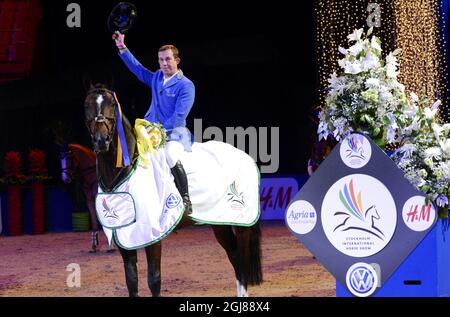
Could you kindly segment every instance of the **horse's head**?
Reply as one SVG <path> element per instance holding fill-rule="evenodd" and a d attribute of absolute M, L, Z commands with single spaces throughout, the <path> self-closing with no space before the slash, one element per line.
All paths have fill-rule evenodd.
<path fill-rule="evenodd" d="M 91 136 L 95 153 L 108 151 L 110 144 L 113 140 L 113 136 L 116 128 L 116 119 L 115 114 L 117 102 L 113 92 L 101 85 L 96 85 L 89 90 L 84 104 L 85 106 L 85 122 Z"/>
<path fill-rule="evenodd" d="M 366 220 L 370 218 L 371 220 L 374 219 L 379 220 L 381 218 L 377 210 L 375 205 L 373 205 L 367 209 L 365 213 Z"/>
<path fill-rule="evenodd" d="M 61 176 L 62 180 L 65 184 L 69 184 L 73 179 L 75 175 L 76 163 L 74 158 L 74 154 L 67 144 L 64 144 L 60 150 L 60 157 L 62 173 Z"/>

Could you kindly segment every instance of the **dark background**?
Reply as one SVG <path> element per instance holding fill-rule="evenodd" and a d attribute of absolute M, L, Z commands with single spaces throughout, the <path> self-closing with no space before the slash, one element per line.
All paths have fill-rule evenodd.
<path fill-rule="evenodd" d="M 196 85 L 196 101 L 186 122 L 193 133 L 194 117 L 203 119 L 203 129 L 209 126 L 226 127 L 280 127 L 280 166 L 277 174 L 305 173 L 313 129 L 311 122 L 311 109 L 317 104 L 317 73 L 315 57 L 313 1 L 282 1 L 133 1 L 139 11 L 135 26 L 126 34 L 126 44 L 140 62 L 149 69 L 157 70 L 157 48 L 170 42 L 179 48 L 181 57 L 180 68 Z M 112 81 L 125 114 L 133 122 L 136 117 L 143 117 L 151 101 L 151 91 L 128 70 L 117 55 L 117 50 L 105 23 L 110 11 L 120 1 L 56 1 L 43 0 L 43 13 L 35 53 L 33 72 L 28 79 L 2 84 L 0 88 L 0 155 L 9 150 L 21 150 L 25 159 L 27 148 L 40 148 L 47 151 L 49 170 L 52 175 L 60 172 L 57 152 L 50 129 L 57 121 L 62 121 L 70 132 L 69 141 L 90 146 L 90 140 L 83 121 L 83 103 L 85 96 L 85 83 L 89 81 Z M 66 6 L 72 2 L 81 5 L 81 28 L 68 28 Z"/>

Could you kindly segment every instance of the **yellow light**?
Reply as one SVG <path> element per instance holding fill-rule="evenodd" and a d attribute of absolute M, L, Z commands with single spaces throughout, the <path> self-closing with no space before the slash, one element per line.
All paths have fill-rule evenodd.
<path fill-rule="evenodd" d="M 329 75 L 334 72 L 339 73 L 337 62 L 342 56 L 338 51 L 339 46 L 347 47 L 347 35 L 359 28 L 368 29 L 366 20 L 369 14 L 367 7 L 369 3 L 376 3 L 380 5 L 381 17 L 381 24 L 380 28 L 374 27 L 374 34 L 381 38 L 384 54 L 398 48 L 402 48 L 399 81 L 405 85 L 408 92 L 425 93 L 431 102 L 439 98 L 442 100 L 441 111 L 441 120 L 450 122 L 447 100 L 447 81 L 446 44 L 443 33 L 439 28 L 439 7 L 442 7 L 442 0 L 431 0 L 427 1 L 417 0 L 317 0 L 315 9 L 316 19 L 316 52 L 319 74 L 319 107 L 323 106 L 325 101 Z M 445 113 L 447 117 L 442 117 Z"/>

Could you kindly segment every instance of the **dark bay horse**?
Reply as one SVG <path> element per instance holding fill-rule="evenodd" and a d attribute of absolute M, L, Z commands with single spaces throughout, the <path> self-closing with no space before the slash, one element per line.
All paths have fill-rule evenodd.
<path fill-rule="evenodd" d="M 137 149 L 136 135 L 129 121 L 123 115 L 122 122 L 131 165 L 124 167 L 116 167 L 118 140 L 116 112 L 118 108 L 118 101 L 115 95 L 103 85 L 97 84 L 88 91 L 85 103 L 85 122 L 91 136 L 97 158 L 97 174 L 99 185 L 104 193 L 113 193 L 113 189 L 124 181 L 136 167 L 139 155 Z M 251 225 L 245 226 L 219 224 L 221 225 L 211 225 L 216 239 L 226 252 L 235 273 L 238 296 L 248 296 L 247 285 L 257 285 L 262 283 L 262 278 L 260 244 L 260 234 L 259 219 Z M 137 253 L 137 248 L 144 248 L 147 259 L 148 276 L 147 282 L 153 296 L 159 296 L 161 285 L 161 239 L 146 245 L 132 249 L 123 247 L 118 239 L 117 234 L 111 235 L 120 251 L 124 264 L 125 275 L 129 296 L 138 296 Z M 182 219 L 174 230 L 195 223 L 189 215 L 184 214 Z M 144 190 L 155 190 L 150 187 Z M 105 208 L 110 209 L 106 204 Z"/>
<path fill-rule="evenodd" d="M 62 173 L 61 175 L 62 181 L 66 184 L 71 183 L 75 178 L 79 178 L 82 185 L 82 188 L 89 212 L 91 228 L 91 253 L 97 252 L 99 243 L 98 240 L 98 225 L 95 207 L 95 199 L 98 188 L 98 184 L 96 172 L 96 155 L 91 149 L 79 144 L 64 144 L 60 150 L 60 157 Z M 108 249 L 109 253 L 112 249 Z"/>

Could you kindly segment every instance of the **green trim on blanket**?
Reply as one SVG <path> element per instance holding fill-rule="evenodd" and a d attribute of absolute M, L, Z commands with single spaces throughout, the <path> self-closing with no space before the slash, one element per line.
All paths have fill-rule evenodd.
<path fill-rule="evenodd" d="M 174 225 L 168 230 L 159 238 L 152 241 L 148 243 L 131 248 L 126 247 L 121 244 L 118 238 L 116 233 L 116 229 L 112 229 L 112 232 L 113 238 L 117 245 L 122 248 L 126 250 L 134 250 L 147 247 L 148 246 L 156 243 L 162 240 L 163 239 L 174 230 L 181 220 L 184 214 L 185 210 L 185 208 L 183 208 L 183 210 L 180 214 L 180 216 Z"/>
<path fill-rule="evenodd" d="M 255 219 L 252 223 L 248 224 L 237 223 L 229 222 L 221 222 L 207 221 L 203 220 L 193 217 L 189 216 L 191 219 L 202 224 L 217 225 L 228 225 L 235 226 L 250 227 L 254 225 L 259 219 L 261 215 L 260 202 L 260 194 L 259 196 L 260 190 L 260 180 L 261 178 L 260 171 L 255 161 L 255 166 L 258 173 L 258 204 L 257 202 L 258 209 L 258 213 Z"/>
<path fill-rule="evenodd" d="M 139 157 L 138 157 L 135 164 L 134 165 L 126 177 L 113 188 L 111 192 L 113 192 L 120 186 L 130 178 L 134 173 L 136 171 L 140 160 Z"/>
<path fill-rule="evenodd" d="M 122 194 L 126 194 L 130 196 L 132 200 L 134 209 L 134 216 L 133 220 L 129 223 L 124 225 L 115 227 L 111 227 L 104 225 L 102 221 L 101 222 L 101 217 L 99 217 L 98 212 L 96 207 L 95 209 L 98 220 L 102 226 L 110 230 L 123 228 L 128 226 L 131 225 L 136 222 L 136 208 L 135 201 L 133 197 L 130 193 L 126 192 L 113 192 L 111 193 L 98 193 L 96 194 L 95 203 L 96 204 L 97 197 L 100 195 L 109 195 Z"/>
<path fill-rule="evenodd" d="M 138 156 L 133 166 L 130 170 L 129 172 L 124 179 L 119 182 L 110 192 L 105 191 L 99 183 L 99 186 L 103 193 L 114 193 L 115 190 L 131 177 L 132 175 L 136 170 L 138 166 L 140 160 Z"/>

